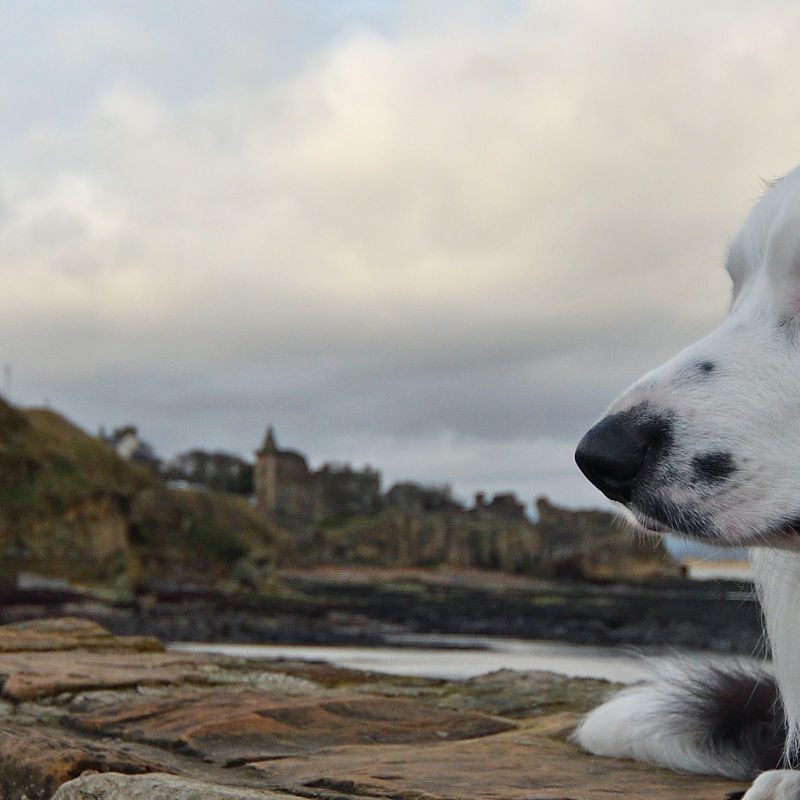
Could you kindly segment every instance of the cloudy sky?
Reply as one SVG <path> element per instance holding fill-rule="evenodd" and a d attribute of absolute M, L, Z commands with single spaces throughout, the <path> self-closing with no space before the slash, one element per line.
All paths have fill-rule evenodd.
<path fill-rule="evenodd" d="M 800 5 L 787 2 L 495 2 L 371 0 L 196 0 L 108 2 L 43 1 L 0 5 L 0 273 L 0 364 L 12 365 L 12 400 L 28 405 L 49 403 L 89 430 L 133 421 L 164 457 L 196 445 L 250 454 L 272 421 L 283 444 L 307 451 L 315 464 L 330 459 L 379 465 L 387 478 L 450 482 L 464 498 L 477 488 L 515 490 L 526 500 L 542 492 L 568 505 L 597 505 L 602 500 L 572 465 L 574 442 L 624 385 L 714 324 L 724 314 L 729 292 L 721 266 L 725 244 L 762 186 L 800 161 L 797 77 L 800 72 Z"/>

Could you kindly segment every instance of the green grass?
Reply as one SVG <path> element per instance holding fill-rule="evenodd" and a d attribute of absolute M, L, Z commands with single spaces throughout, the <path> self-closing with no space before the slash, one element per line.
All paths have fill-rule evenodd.
<path fill-rule="evenodd" d="M 187 536 L 187 543 L 195 549 L 200 550 L 202 554 L 211 560 L 231 564 L 247 554 L 248 549 L 240 540 L 237 534 L 230 527 L 222 526 L 212 519 L 207 517 L 202 517 L 192 520 Z"/>

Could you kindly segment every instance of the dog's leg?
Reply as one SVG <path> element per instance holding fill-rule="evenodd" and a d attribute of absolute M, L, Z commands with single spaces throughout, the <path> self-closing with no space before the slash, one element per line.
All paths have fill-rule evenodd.
<path fill-rule="evenodd" d="M 797 738 L 800 725 L 800 682 L 796 665 L 800 650 L 800 642 L 798 612 L 800 608 L 800 555 L 763 549 L 750 553 L 773 654 L 773 659 L 787 716 L 790 738 L 787 749 L 796 755 L 798 751 Z M 800 800 L 800 770 L 770 770 L 759 775 L 750 788 L 743 796 L 743 800 Z"/>
<path fill-rule="evenodd" d="M 763 610 L 766 629 L 771 649 L 774 669 L 778 684 L 788 732 L 786 748 L 789 759 L 786 766 L 798 766 L 796 757 L 800 752 L 800 672 L 798 668 L 800 662 L 800 553 L 775 550 L 764 548 L 757 548 L 751 551 L 750 557 L 756 585 Z"/>
<path fill-rule="evenodd" d="M 743 797 L 743 800 L 800 800 L 800 771 L 790 770 L 772 770 L 761 774 L 755 781 Z"/>

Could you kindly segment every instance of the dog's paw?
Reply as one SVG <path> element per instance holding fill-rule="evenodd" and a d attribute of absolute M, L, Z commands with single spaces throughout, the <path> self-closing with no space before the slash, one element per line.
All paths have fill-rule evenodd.
<path fill-rule="evenodd" d="M 800 771 L 790 770 L 775 770 L 761 773 L 744 795 L 742 800 L 800 800 Z"/>

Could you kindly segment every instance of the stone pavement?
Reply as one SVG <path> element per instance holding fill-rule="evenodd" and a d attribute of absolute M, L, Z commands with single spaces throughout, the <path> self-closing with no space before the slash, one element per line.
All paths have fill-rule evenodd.
<path fill-rule="evenodd" d="M 633 763 L 590 757 L 566 740 L 580 712 L 595 704 L 610 687 L 605 682 L 566 678 L 543 672 L 517 673 L 505 671 L 461 682 L 383 676 L 297 661 L 270 662 L 168 653 L 156 640 L 140 637 L 113 637 L 96 624 L 74 618 L 0 627 L 0 799 L 5 800 L 346 800 L 620 800 L 625 798 L 719 800 L 743 786 L 719 779 L 679 775 Z"/>

